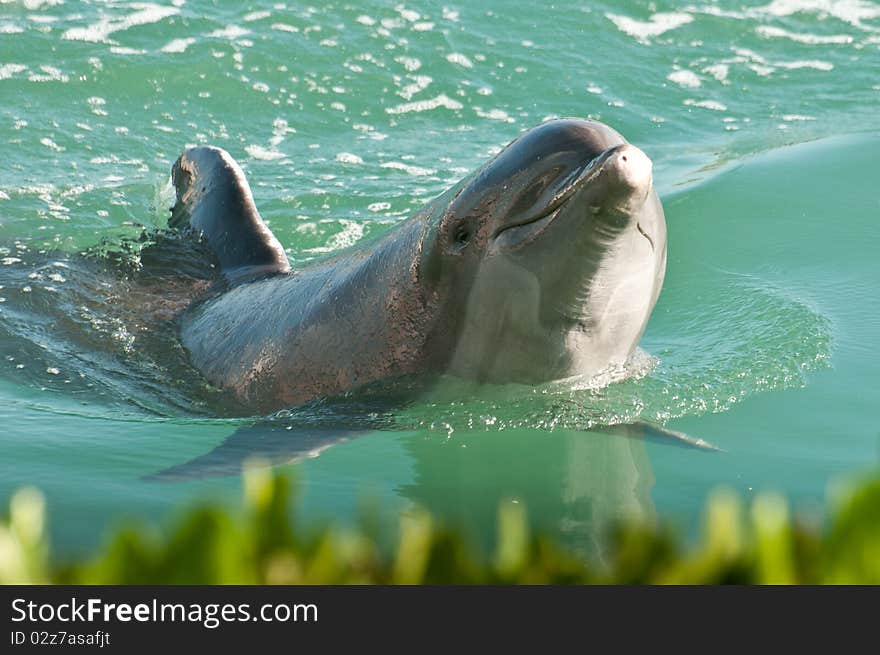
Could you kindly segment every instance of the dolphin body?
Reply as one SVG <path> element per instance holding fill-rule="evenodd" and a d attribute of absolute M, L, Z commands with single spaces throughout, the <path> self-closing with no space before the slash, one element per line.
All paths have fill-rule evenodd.
<path fill-rule="evenodd" d="M 282 247 L 260 217 L 243 172 L 227 152 L 210 146 L 187 149 L 173 165 L 172 176 L 177 196 L 169 226 L 199 232 L 214 256 L 221 278 L 212 292 L 186 309 L 179 318 L 181 340 L 194 366 L 214 385 L 231 391 L 243 405 L 264 414 L 333 397 L 383 380 L 446 374 L 480 382 L 534 384 L 577 375 L 591 377 L 626 364 L 638 344 L 661 289 L 666 267 L 666 228 L 663 209 L 653 185 L 651 160 L 613 129 L 595 120 L 564 119 L 549 121 L 522 134 L 484 166 L 374 241 L 302 270 L 292 270 Z M 269 421 L 240 430 L 213 452 L 155 476 L 169 478 L 237 472 L 246 454 L 260 453 L 287 460 L 311 454 L 370 428 L 362 425 L 352 430 L 301 428 Z M 695 446 L 711 446 L 656 426 L 636 425 L 638 436 L 664 435 Z"/>

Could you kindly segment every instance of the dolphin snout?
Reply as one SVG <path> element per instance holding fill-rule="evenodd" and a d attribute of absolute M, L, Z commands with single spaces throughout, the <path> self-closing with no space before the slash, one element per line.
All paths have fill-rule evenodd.
<path fill-rule="evenodd" d="M 605 163 L 605 169 L 618 178 L 622 185 L 635 191 L 650 188 L 652 181 L 652 162 L 642 150 L 629 143 L 618 146 Z"/>

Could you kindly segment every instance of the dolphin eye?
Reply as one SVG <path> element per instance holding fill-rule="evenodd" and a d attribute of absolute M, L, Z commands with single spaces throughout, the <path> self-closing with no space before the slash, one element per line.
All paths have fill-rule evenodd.
<path fill-rule="evenodd" d="M 453 235 L 453 241 L 455 245 L 462 247 L 468 244 L 472 236 L 471 231 L 466 224 L 461 224 L 457 226 Z"/>

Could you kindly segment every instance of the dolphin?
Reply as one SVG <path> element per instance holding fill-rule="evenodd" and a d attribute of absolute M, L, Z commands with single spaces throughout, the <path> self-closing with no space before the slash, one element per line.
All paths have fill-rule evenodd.
<path fill-rule="evenodd" d="M 217 259 L 224 283 L 220 291 L 188 308 L 180 318 L 181 339 L 194 366 L 214 385 L 232 391 L 240 400 L 261 413 L 296 406 L 319 397 L 334 396 L 375 381 L 402 376 L 445 373 L 485 382 L 531 384 L 574 376 L 590 376 L 626 362 L 638 344 L 661 289 L 666 265 L 666 229 L 662 206 L 652 184 L 652 165 L 648 157 L 607 125 L 587 120 L 553 120 L 524 133 L 481 169 L 372 243 L 302 270 L 292 270 L 283 249 L 259 215 L 243 172 L 226 151 L 211 147 L 190 148 L 174 163 L 172 176 L 177 195 L 170 225 L 200 231 Z"/>
<path fill-rule="evenodd" d="M 242 405 L 262 414 L 303 406 L 389 380 L 449 375 L 478 382 L 534 384 L 576 376 L 591 378 L 625 366 L 636 348 L 661 291 L 667 260 L 666 226 L 662 205 L 654 188 L 651 159 L 612 128 L 595 120 L 557 119 L 524 132 L 485 165 L 378 238 L 299 271 L 291 268 L 282 246 L 259 215 L 242 169 L 225 150 L 208 146 L 189 148 L 174 163 L 171 176 L 177 194 L 169 227 L 199 233 L 213 255 L 220 279 L 206 295 L 192 303 L 179 317 L 180 338 L 193 366 L 211 383 L 232 393 Z M 356 425 L 351 431 L 282 424 L 269 418 L 241 430 L 210 454 L 168 470 L 166 478 L 186 477 L 203 465 L 206 471 L 235 473 L 247 452 L 265 452 L 276 461 L 310 455 L 370 428 Z M 712 449 L 710 443 L 640 422 L 623 430 L 626 436 L 669 437 L 681 443 Z"/>

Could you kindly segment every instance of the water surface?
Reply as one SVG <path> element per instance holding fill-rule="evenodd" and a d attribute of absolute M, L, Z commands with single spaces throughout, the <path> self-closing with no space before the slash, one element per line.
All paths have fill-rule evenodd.
<path fill-rule="evenodd" d="M 211 389 L 186 376 L 173 338 L 144 329 L 142 308 L 161 311 L 161 289 L 133 298 L 125 286 L 109 286 L 100 256 L 167 220 L 169 166 L 186 145 L 211 142 L 239 159 L 251 182 L 258 205 L 297 267 L 381 233 L 474 169 L 523 130 L 554 116 L 593 117 L 609 123 L 651 156 L 669 227 L 669 275 L 641 347 L 660 361 L 646 376 L 598 390 L 553 386 L 454 393 L 406 409 L 401 430 L 373 432 L 292 467 L 301 482 L 300 512 L 314 520 L 352 520 L 366 496 L 392 516 L 418 502 L 488 541 L 500 498 L 525 502 L 536 524 L 583 552 L 601 552 L 603 525 L 620 516 L 658 517 L 694 531 L 707 492 L 721 483 L 746 493 L 769 488 L 785 491 L 805 513 L 818 508 L 830 484 L 876 466 L 878 387 L 880 207 L 880 3 L 864 1 L 554 3 L 552 7 L 520 2 L 436 3 L 222 4 L 199 1 L 152 3 L 30 0 L 0 3 L 0 131 L 5 145 L 0 184 L 0 498 L 23 484 L 35 484 L 48 494 L 55 550 L 65 556 L 94 546 L 115 523 L 144 518 L 165 519 L 196 499 L 236 499 L 241 485 L 237 477 L 157 483 L 140 478 L 210 451 L 242 424 L 216 410 Z M 638 418 L 658 421 L 724 447 L 722 455 L 583 431 L 589 424 Z"/>

